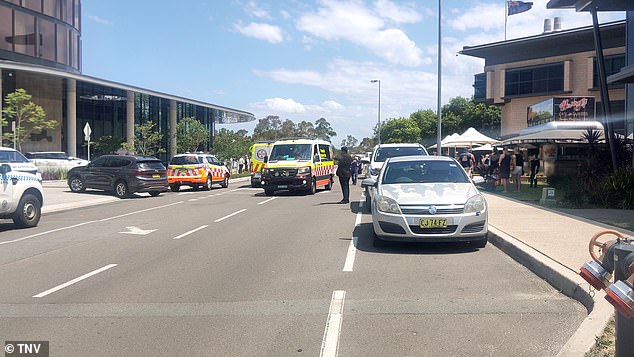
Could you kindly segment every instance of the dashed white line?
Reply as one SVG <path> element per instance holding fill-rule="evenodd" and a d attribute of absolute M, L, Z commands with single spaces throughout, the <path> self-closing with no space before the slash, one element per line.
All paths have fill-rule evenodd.
<path fill-rule="evenodd" d="M 273 197 L 271 198 L 270 198 L 264 201 L 257 203 L 257 205 L 261 205 L 271 201 L 278 198 L 279 197 Z"/>
<path fill-rule="evenodd" d="M 343 315 L 343 310 L 345 298 L 345 291 L 341 290 L 335 290 L 333 292 L 326 325 L 321 348 L 320 357 L 336 357 L 338 354 L 339 339 Z"/>
<path fill-rule="evenodd" d="M 57 286 L 38 294 L 31 297 L 40 298 L 48 295 L 62 289 L 74 284 L 80 281 L 88 278 L 99 273 L 114 267 L 118 264 L 110 264 L 103 267 L 83 275 L 79 277 Z"/>
<path fill-rule="evenodd" d="M 353 270 L 356 253 L 356 248 L 358 240 L 358 237 L 352 237 L 348 250 L 344 266 L 342 271 L 345 272 L 352 272 Z"/>
<path fill-rule="evenodd" d="M 247 210 L 248 209 L 242 209 L 240 210 L 223 217 L 216 220 L 213 222 L 217 223 L 233 216 L 241 213 Z"/>
<path fill-rule="evenodd" d="M 208 225 L 204 225 L 199 227 L 184 233 L 180 235 L 173 238 L 175 240 L 177 240 L 182 238 L 188 235 L 196 232 L 200 230 L 208 227 Z"/>

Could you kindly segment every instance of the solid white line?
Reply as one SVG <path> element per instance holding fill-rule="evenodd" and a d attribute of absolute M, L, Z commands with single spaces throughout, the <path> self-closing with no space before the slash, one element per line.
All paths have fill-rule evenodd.
<path fill-rule="evenodd" d="M 164 205 L 136 211 L 116 216 L 111 216 L 113 217 L 105 218 L 98 221 L 102 222 L 107 221 L 114 219 L 121 218 L 127 216 L 154 210 L 164 208 L 175 205 L 183 203 L 183 201 L 179 201 L 179 202 L 172 203 Z"/>
<path fill-rule="evenodd" d="M 355 227 L 360 225 L 362 217 L 362 210 L 361 210 L 357 213 L 355 223 Z M 362 201 L 359 206 L 360 210 L 362 207 Z"/>
<path fill-rule="evenodd" d="M 31 296 L 35 298 L 40 298 L 48 295 L 52 293 L 74 284 L 80 281 L 92 276 L 109 269 L 113 267 L 117 266 L 117 264 L 110 264 L 103 267 L 83 275 L 77 278 L 71 280 L 67 282 L 45 291 L 36 295 Z"/>
<path fill-rule="evenodd" d="M 188 202 L 193 202 L 198 200 L 198 198 L 192 198 L 194 199 L 189 199 Z"/>
<path fill-rule="evenodd" d="M 1 245 L 17 242 L 24 240 L 33 238 L 51 233 L 52 233 L 68 229 L 79 227 L 88 224 L 96 222 L 94 221 L 88 221 L 86 222 L 85 222 L 69 226 L 55 229 L 35 234 L 13 240 L 0 242 L 0 246 Z"/>
<path fill-rule="evenodd" d="M 233 216 L 243 212 L 247 210 L 248 209 L 242 209 L 240 210 L 223 217 L 216 220 L 213 222 L 217 223 Z"/>
<path fill-rule="evenodd" d="M 204 225 L 192 230 L 191 230 L 173 238 L 175 240 L 181 239 L 182 238 L 188 235 L 196 232 L 207 227 L 208 227 L 208 225 Z"/>
<path fill-rule="evenodd" d="M 271 198 L 270 198 L 264 201 L 257 203 L 257 205 L 261 205 L 271 201 L 279 197 L 273 197 Z"/>
<path fill-rule="evenodd" d="M 345 296 L 345 291 L 341 290 L 335 290 L 333 293 L 323 339 L 320 354 L 321 357 L 336 357 L 338 354 L 339 336 L 340 336 Z"/>
<path fill-rule="evenodd" d="M 343 270 L 341 271 L 346 272 L 352 272 L 353 270 L 354 263 L 356 254 L 356 248 L 358 240 L 358 237 L 352 237 L 348 250 Z"/>

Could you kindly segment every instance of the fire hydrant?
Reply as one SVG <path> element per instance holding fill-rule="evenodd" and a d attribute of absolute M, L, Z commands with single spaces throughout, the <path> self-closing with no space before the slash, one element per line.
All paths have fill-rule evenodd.
<path fill-rule="evenodd" d="M 634 308 L 634 240 L 626 237 L 620 232 L 612 230 L 607 230 L 595 234 L 591 239 L 589 245 L 589 252 L 593 260 L 583 265 L 580 270 L 580 275 L 593 287 L 598 290 L 605 290 L 606 294 L 605 299 L 613 305 L 616 311 L 615 324 L 616 336 L 615 357 L 634 356 Z M 616 236 L 616 239 L 602 242 L 598 239 L 608 235 Z M 614 271 L 614 283 L 610 284 L 610 280 Z"/>

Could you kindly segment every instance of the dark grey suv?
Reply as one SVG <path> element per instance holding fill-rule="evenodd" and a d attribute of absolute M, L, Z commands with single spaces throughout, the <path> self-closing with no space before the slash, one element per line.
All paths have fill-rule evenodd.
<path fill-rule="evenodd" d="M 168 183 L 166 169 L 160 160 L 154 157 L 122 155 L 104 155 L 84 166 L 72 168 L 68 173 L 68 185 L 72 192 L 82 192 L 89 188 L 113 192 L 116 197 L 125 198 L 134 193 L 148 192 L 152 196 L 157 196 L 162 192 L 168 191 Z"/>

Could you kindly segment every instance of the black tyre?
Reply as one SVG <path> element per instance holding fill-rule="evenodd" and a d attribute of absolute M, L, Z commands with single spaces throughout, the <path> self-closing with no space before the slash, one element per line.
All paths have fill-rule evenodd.
<path fill-rule="evenodd" d="M 329 177 L 329 183 L 323 188 L 328 191 L 332 190 L 333 184 L 333 177 L 331 177 L 333 176 Z"/>
<path fill-rule="evenodd" d="M 84 181 L 78 176 L 74 176 L 70 178 L 69 183 L 69 188 L 70 188 L 72 192 L 84 192 L 86 189 Z"/>
<path fill-rule="evenodd" d="M 308 194 L 313 195 L 315 194 L 317 190 L 316 185 L 316 178 L 312 178 L 310 186 L 308 190 Z"/>
<path fill-rule="evenodd" d="M 272 196 L 274 194 L 274 190 L 272 189 L 265 189 L 265 192 L 266 196 Z"/>
<path fill-rule="evenodd" d="M 180 185 L 170 185 L 170 190 L 173 192 L 179 192 L 180 190 Z"/>
<path fill-rule="evenodd" d="M 159 191 L 150 191 L 149 193 L 152 197 L 156 197 L 160 195 L 161 192 Z"/>
<path fill-rule="evenodd" d="M 225 175 L 225 177 L 221 184 L 222 189 L 223 188 L 227 188 L 229 185 L 229 177 Z"/>
<path fill-rule="evenodd" d="M 204 188 L 206 191 L 210 191 L 212 188 L 212 178 L 210 174 L 208 174 L 206 182 Z"/>
<path fill-rule="evenodd" d="M 41 217 L 41 202 L 37 198 L 37 197 L 31 194 L 25 194 L 21 199 L 17 208 L 13 216 L 13 220 L 15 225 L 21 228 L 28 228 L 37 226 Z"/>
<path fill-rule="evenodd" d="M 472 241 L 471 244 L 476 248 L 482 249 L 483 247 L 484 249 L 488 242 L 488 240 L 486 236 L 485 238 L 478 240 Z"/>
<path fill-rule="evenodd" d="M 117 197 L 121 199 L 127 198 L 129 195 L 128 185 L 122 180 L 115 182 L 114 189 L 114 195 Z"/>

